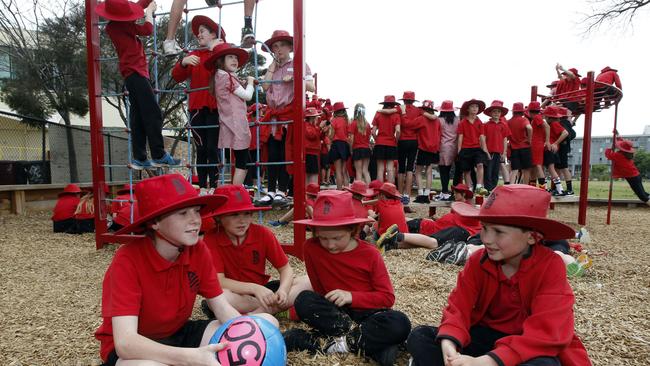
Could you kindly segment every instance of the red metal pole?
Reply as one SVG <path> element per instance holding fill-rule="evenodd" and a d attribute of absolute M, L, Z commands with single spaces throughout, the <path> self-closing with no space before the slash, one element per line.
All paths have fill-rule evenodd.
<path fill-rule="evenodd" d="M 536 86 L 532 86 L 531 89 L 531 101 L 536 101 L 538 96 L 538 87 Z"/>
<path fill-rule="evenodd" d="M 586 217 L 588 193 L 588 187 L 590 168 L 591 129 L 594 103 L 594 72 L 590 71 L 587 77 L 588 79 L 585 106 L 585 123 L 583 139 L 582 160 L 581 172 L 580 191 L 579 208 L 578 223 L 581 225 L 585 225 L 587 216 Z"/>
<path fill-rule="evenodd" d="M 100 53 L 100 39 L 98 23 L 99 19 L 95 11 L 97 0 L 85 0 L 86 12 L 86 36 L 87 58 L 87 73 L 89 106 L 92 172 L 95 214 L 95 227 L 96 249 L 102 249 L 104 242 L 102 237 L 107 231 L 106 221 L 107 213 L 104 187 L 106 186 L 104 164 L 104 150 L 101 92 L 101 66 L 98 60 Z"/>
<path fill-rule="evenodd" d="M 612 203 L 613 181 L 613 161 L 610 164 L 610 180 L 609 184 L 608 203 L 608 207 L 606 223 L 609 226 L 611 222 L 611 209 Z M 612 143 L 612 151 L 615 147 L 616 139 L 617 122 L 618 106 L 618 102 L 615 105 L 615 110 L 614 123 Z"/>
<path fill-rule="evenodd" d="M 304 74 L 305 67 L 304 56 L 304 15 L 303 0 L 293 0 L 294 56 L 293 64 L 294 68 L 293 133 L 293 150 L 292 154 L 293 166 L 294 220 L 304 219 L 305 215 L 305 167 L 304 114 L 305 103 L 304 98 L 305 93 Z M 292 254 L 301 259 L 303 258 L 303 245 L 306 239 L 305 225 L 296 225 L 294 228 L 294 240 Z"/>
<path fill-rule="evenodd" d="M 314 75 L 313 75 L 315 87 L 314 88 L 314 94 L 318 95 L 318 73 L 314 73 Z"/>

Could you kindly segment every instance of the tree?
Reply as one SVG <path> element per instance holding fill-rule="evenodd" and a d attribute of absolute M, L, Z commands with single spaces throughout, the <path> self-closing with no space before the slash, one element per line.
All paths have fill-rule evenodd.
<path fill-rule="evenodd" d="M 641 177 L 650 177 L 650 152 L 643 150 L 639 150 L 635 153 L 634 162 L 638 169 L 640 173 Z"/>
<path fill-rule="evenodd" d="M 585 31 L 587 33 L 596 30 L 605 25 L 613 25 L 620 21 L 623 27 L 631 25 L 633 20 L 640 10 L 642 10 L 646 5 L 650 4 L 650 0 L 590 0 L 587 2 L 591 4 L 591 14 L 584 17 L 583 22 L 586 28 Z"/>
<path fill-rule="evenodd" d="M 0 0 L 0 30 L 6 44 L 6 51 L 13 62 L 15 74 L 13 78 L 6 81 L 0 93 L 3 100 L 17 113 L 42 119 L 46 119 L 54 113 L 58 113 L 67 127 L 71 126 L 71 114 L 82 116 L 88 112 L 85 52 L 85 37 L 79 37 L 85 30 L 85 22 L 84 7 L 79 4 L 66 1 L 59 3 L 47 2 L 48 7 L 43 6 L 38 0 L 32 0 L 27 7 L 25 3 L 12 0 Z M 78 175 L 72 129 L 66 127 L 71 182 L 78 182 Z"/>

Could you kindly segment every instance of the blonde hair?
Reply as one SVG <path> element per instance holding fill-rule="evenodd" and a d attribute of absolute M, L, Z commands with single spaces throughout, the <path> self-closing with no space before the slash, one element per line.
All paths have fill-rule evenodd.
<path fill-rule="evenodd" d="M 362 135 L 365 135 L 367 123 L 367 121 L 365 117 L 365 106 L 361 103 L 357 103 L 354 108 L 354 117 L 353 117 L 356 123 L 356 127 L 358 132 Z"/>
<path fill-rule="evenodd" d="M 78 204 L 74 214 L 77 215 L 83 213 L 81 212 L 86 212 L 90 214 L 94 214 L 94 208 L 93 195 L 92 193 L 88 193 L 82 197 L 81 198 L 79 203 Z"/>

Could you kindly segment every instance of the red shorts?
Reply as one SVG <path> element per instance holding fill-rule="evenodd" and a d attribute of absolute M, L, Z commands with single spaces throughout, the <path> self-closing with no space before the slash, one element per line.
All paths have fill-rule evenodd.
<path fill-rule="evenodd" d="M 533 166 L 539 165 L 543 165 L 544 159 L 544 145 L 542 144 L 532 144 L 531 147 L 531 153 L 532 157 L 531 161 Z"/>

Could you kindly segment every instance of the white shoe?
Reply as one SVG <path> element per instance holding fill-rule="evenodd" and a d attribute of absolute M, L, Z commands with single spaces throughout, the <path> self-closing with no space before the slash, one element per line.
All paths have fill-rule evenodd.
<path fill-rule="evenodd" d="M 325 351 L 326 354 L 344 353 L 348 353 L 349 349 L 347 343 L 346 336 L 342 336 L 340 337 L 336 337 L 334 338 L 332 343 L 326 346 Z"/>
<path fill-rule="evenodd" d="M 175 40 L 164 40 L 163 45 L 163 54 L 166 56 L 173 56 L 178 54 L 182 52 L 183 51 L 182 49 Z"/>

